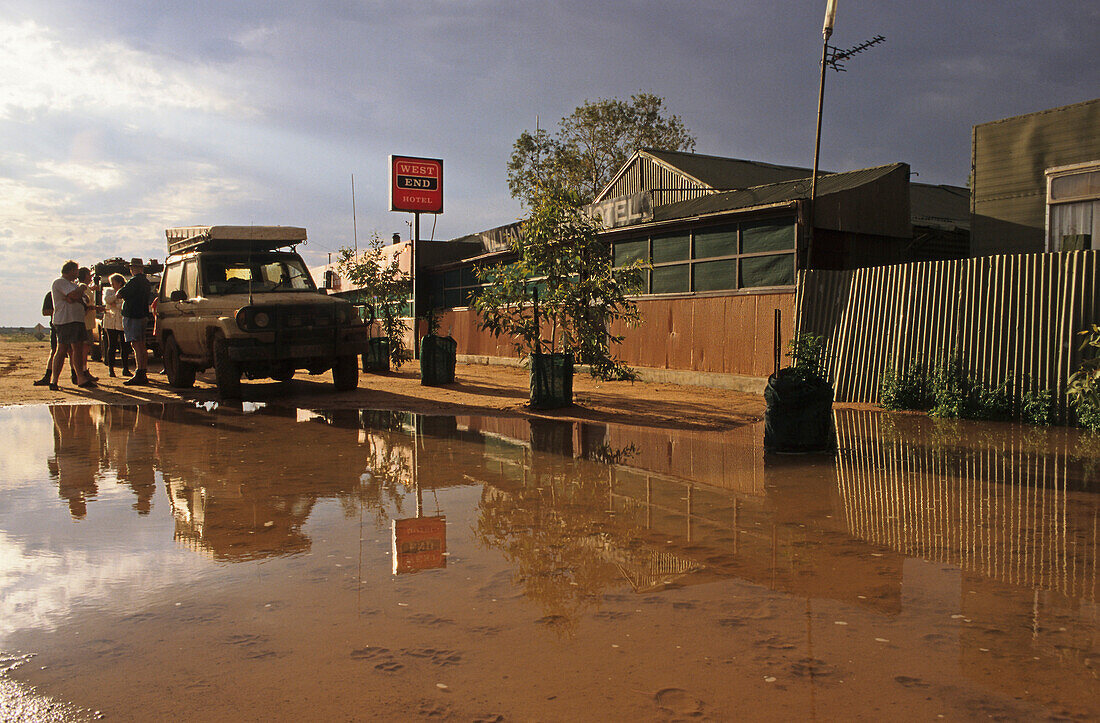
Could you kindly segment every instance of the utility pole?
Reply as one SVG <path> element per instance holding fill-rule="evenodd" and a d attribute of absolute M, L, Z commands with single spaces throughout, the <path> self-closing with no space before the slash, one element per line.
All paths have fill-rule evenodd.
<path fill-rule="evenodd" d="M 816 187 L 819 168 L 819 162 L 826 70 L 831 67 L 836 72 L 846 72 L 843 63 L 858 53 L 885 41 L 884 36 L 878 35 L 871 39 L 842 51 L 828 44 L 834 28 L 837 0 L 828 0 L 822 30 L 823 42 L 816 124 L 814 156 L 809 201 L 808 226 L 808 237 L 806 259 L 806 267 L 811 268 L 815 217 Z"/>

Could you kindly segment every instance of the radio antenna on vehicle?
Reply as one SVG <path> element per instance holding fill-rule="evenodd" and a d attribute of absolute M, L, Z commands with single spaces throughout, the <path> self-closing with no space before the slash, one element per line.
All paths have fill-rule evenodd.
<path fill-rule="evenodd" d="M 253 306 L 253 271 L 251 263 L 251 256 L 255 241 L 254 223 L 250 223 L 249 230 L 250 239 L 248 245 L 247 261 L 248 267 L 248 302 L 249 306 Z"/>

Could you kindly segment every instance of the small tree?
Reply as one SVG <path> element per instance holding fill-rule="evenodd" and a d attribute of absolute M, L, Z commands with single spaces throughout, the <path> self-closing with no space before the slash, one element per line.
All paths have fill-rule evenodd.
<path fill-rule="evenodd" d="M 588 101 L 560 120 L 557 133 L 552 136 L 543 128 L 533 132 L 524 131 L 515 142 L 508 166 L 508 182 L 512 194 L 530 208 L 543 189 L 550 185 L 574 192 L 583 203 L 591 202 L 595 196 L 636 150 L 643 148 L 677 151 L 694 151 L 695 141 L 678 116 L 666 112 L 662 97 L 649 93 L 637 93 L 628 100 L 602 99 L 594 102 Z"/>
<path fill-rule="evenodd" d="M 590 366 L 592 375 L 601 378 L 633 378 L 633 371 L 612 356 L 611 344 L 621 343 L 623 337 L 611 334 L 607 325 L 616 320 L 635 325 L 640 319 L 636 304 L 627 297 L 640 291 L 642 264 L 613 270 L 610 246 L 598 239 L 599 222 L 582 212 L 581 201 L 575 193 L 557 187 L 541 190 L 533 199 L 531 211 L 522 224 L 522 232 L 511 244 L 519 258 L 511 264 L 478 269 L 479 280 L 487 284 L 472 302 L 481 319 L 480 326 L 498 337 L 502 334 L 512 336 L 518 354 L 568 352 Z M 550 339 L 543 339 L 543 329 L 547 327 Z"/>
<path fill-rule="evenodd" d="M 401 270 L 396 254 L 387 262 L 382 251 L 384 243 L 376 232 L 368 242 L 368 247 L 363 253 L 347 247 L 339 249 L 338 269 L 359 291 L 360 300 L 368 314 L 371 327 L 378 320 L 385 337 L 389 340 L 389 353 L 391 362 L 397 370 L 409 356 L 405 341 L 406 326 L 402 316 L 409 295 L 410 285 L 410 276 Z"/>

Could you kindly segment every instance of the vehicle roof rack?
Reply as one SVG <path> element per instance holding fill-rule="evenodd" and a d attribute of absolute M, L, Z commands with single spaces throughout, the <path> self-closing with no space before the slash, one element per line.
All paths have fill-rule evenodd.
<path fill-rule="evenodd" d="M 176 254 L 192 250 L 239 250 L 266 251 L 295 245 L 306 241 L 306 229 L 298 227 L 280 226 L 197 226 L 170 228 L 165 230 L 169 254 Z"/>

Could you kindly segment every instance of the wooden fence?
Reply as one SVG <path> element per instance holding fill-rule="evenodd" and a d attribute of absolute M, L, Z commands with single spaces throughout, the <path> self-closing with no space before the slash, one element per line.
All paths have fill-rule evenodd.
<path fill-rule="evenodd" d="M 877 402 L 886 369 L 905 369 L 914 362 L 932 363 L 958 353 L 965 367 L 986 383 L 999 384 L 1011 377 L 1017 390 L 1050 390 L 1063 412 L 1066 384 L 1079 359 L 1077 332 L 1100 320 L 1100 296 L 1097 292 L 1099 251 L 1083 251 L 1053 254 L 1027 254 L 905 264 L 843 271 L 801 271 L 796 292 L 796 332 L 820 334 L 826 341 L 828 370 L 835 385 L 837 402 Z"/>

